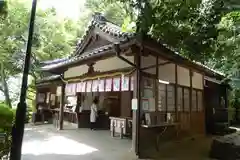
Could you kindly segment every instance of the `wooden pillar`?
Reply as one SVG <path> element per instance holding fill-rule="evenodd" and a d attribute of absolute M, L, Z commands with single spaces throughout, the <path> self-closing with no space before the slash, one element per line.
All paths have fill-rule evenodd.
<path fill-rule="evenodd" d="M 155 110 L 158 111 L 158 105 L 159 97 L 158 93 L 159 89 L 159 65 L 158 67 L 159 59 L 157 55 L 156 57 L 156 78 L 154 82 L 155 82 Z"/>
<path fill-rule="evenodd" d="M 225 106 L 224 106 L 227 110 L 228 108 L 228 104 L 229 106 L 228 101 L 228 86 L 226 85 L 224 85 L 225 89 L 225 93 L 224 97 L 225 101 Z"/>
<path fill-rule="evenodd" d="M 141 77 L 142 79 L 141 74 L 140 68 L 141 66 L 141 61 L 142 49 L 138 50 L 140 49 L 133 48 L 136 49 L 134 53 L 135 53 L 135 58 L 136 70 L 134 78 L 134 90 L 133 97 L 137 99 L 137 110 L 133 110 L 132 121 L 132 148 L 136 155 L 136 156 L 141 157 L 140 154 L 140 128 L 141 122 L 140 124 L 141 114 Z"/>
<path fill-rule="evenodd" d="M 176 118 L 177 123 L 178 121 L 178 77 L 177 64 L 175 64 L 175 106 Z"/>
<path fill-rule="evenodd" d="M 192 92 L 193 88 L 192 85 L 192 81 L 193 73 L 191 69 L 189 70 L 190 82 L 190 92 L 189 93 L 190 107 L 189 111 L 190 115 L 190 130 L 192 127 L 192 117 L 191 119 L 192 115 L 191 116 L 192 113 L 192 105 L 193 107 L 192 98 Z"/>
<path fill-rule="evenodd" d="M 63 120 L 64 112 L 65 98 L 65 86 L 66 86 L 64 82 L 63 83 L 61 89 L 61 100 L 60 104 L 59 117 L 59 130 L 62 130 L 63 128 Z"/>

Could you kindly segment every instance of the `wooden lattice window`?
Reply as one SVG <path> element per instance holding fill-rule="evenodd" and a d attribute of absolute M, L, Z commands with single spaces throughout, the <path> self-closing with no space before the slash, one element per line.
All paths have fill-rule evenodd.
<path fill-rule="evenodd" d="M 203 95 L 202 91 L 198 91 L 197 94 L 197 99 L 198 111 L 202 111 L 203 109 Z"/>
<path fill-rule="evenodd" d="M 167 85 L 167 111 L 175 111 L 175 89 L 173 85 Z"/>
<path fill-rule="evenodd" d="M 192 92 L 192 111 L 194 111 L 194 112 L 198 110 L 197 103 L 197 91 L 193 89 Z"/>
<path fill-rule="evenodd" d="M 184 88 L 184 95 L 183 93 L 184 98 L 183 96 L 184 102 L 184 111 L 189 112 L 190 110 L 190 93 L 188 92 L 190 92 L 189 88 Z"/>
<path fill-rule="evenodd" d="M 183 88 L 182 87 L 178 87 L 177 93 L 178 95 L 178 101 L 177 99 L 178 106 L 177 104 L 178 108 L 178 111 L 183 111 Z"/>
<path fill-rule="evenodd" d="M 164 84 L 159 84 L 158 87 L 159 88 L 158 91 L 159 92 L 158 95 L 159 96 L 158 101 L 159 101 L 158 104 L 158 110 L 161 111 L 166 111 L 166 85 Z"/>

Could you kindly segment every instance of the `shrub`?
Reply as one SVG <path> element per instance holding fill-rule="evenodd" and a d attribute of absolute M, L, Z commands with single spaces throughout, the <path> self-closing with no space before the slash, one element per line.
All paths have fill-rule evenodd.
<path fill-rule="evenodd" d="M 15 117 L 15 111 L 16 110 L 12 109 L 5 104 L 4 103 L 0 103 L 0 132 L 6 134 L 6 139 L 5 143 L 0 143 L 0 159 L 4 156 L 8 154 L 10 150 L 11 142 L 11 132 L 13 121 Z"/>

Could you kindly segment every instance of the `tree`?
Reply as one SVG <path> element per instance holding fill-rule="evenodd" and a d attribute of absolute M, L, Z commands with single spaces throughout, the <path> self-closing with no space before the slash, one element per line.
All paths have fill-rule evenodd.
<path fill-rule="evenodd" d="M 22 72 L 24 60 L 26 41 L 28 32 L 29 16 L 29 9 L 27 5 L 28 1 L 15 0 L 13 1 L 9 1 L 8 6 L 8 12 L 7 17 L 0 19 L 0 31 L 1 29 L 0 38 L 1 41 L 0 48 L 1 71 L 0 74 L 1 79 L 0 84 L 0 91 L 4 92 L 6 103 L 11 107 L 11 98 L 9 92 L 8 79 L 12 77 L 16 76 Z M 70 55 L 74 48 L 76 43 L 76 36 L 78 31 L 77 24 L 69 19 L 64 18 L 60 19 L 56 14 L 55 9 L 42 10 L 38 9 L 37 12 L 35 28 L 32 53 L 33 52 L 31 71 L 30 74 L 36 79 L 39 75 L 38 62 L 44 60 L 48 60 L 63 57 Z"/>
<path fill-rule="evenodd" d="M 129 5 L 129 3 L 125 3 L 122 1 L 114 0 L 116 1 L 106 0 L 87 0 L 85 4 L 87 11 L 84 11 L 88 13 L 88 17 L 95 12 L 99 12 L 103 14 L 108 20 L 114 23 L 119 26 L 122 26 L 123 31 L 127 31 L 131 32 L 136 30 L 135 25 L 136 15 L 133 10 L 134 8 Z"/>

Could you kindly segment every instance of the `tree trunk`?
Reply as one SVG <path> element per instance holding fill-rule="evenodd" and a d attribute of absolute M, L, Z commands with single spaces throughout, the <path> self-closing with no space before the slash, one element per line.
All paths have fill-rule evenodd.
<path fill-rule="evenodd" d="M 1 64 L 1 71 L 0 75 L 1 73 L 0 77 L 1 75 L 2 90 L 4 94 L 5 98 L 5 102 L 11 109 L 12 107 L 12 105 L 9 93 L 8 83 L 7 85 L 6 77 L 3 67 L 2 62 Z"/>
<path fill-rule="evenodd" d="M 4 93 L 5 99 L 5 103 L 11 108 L 12 108 L 11 99 L 9 93 L 9 91 L 8 84 L 7 84 L 5 76 L 2 75 L 2 81 Z"/>

